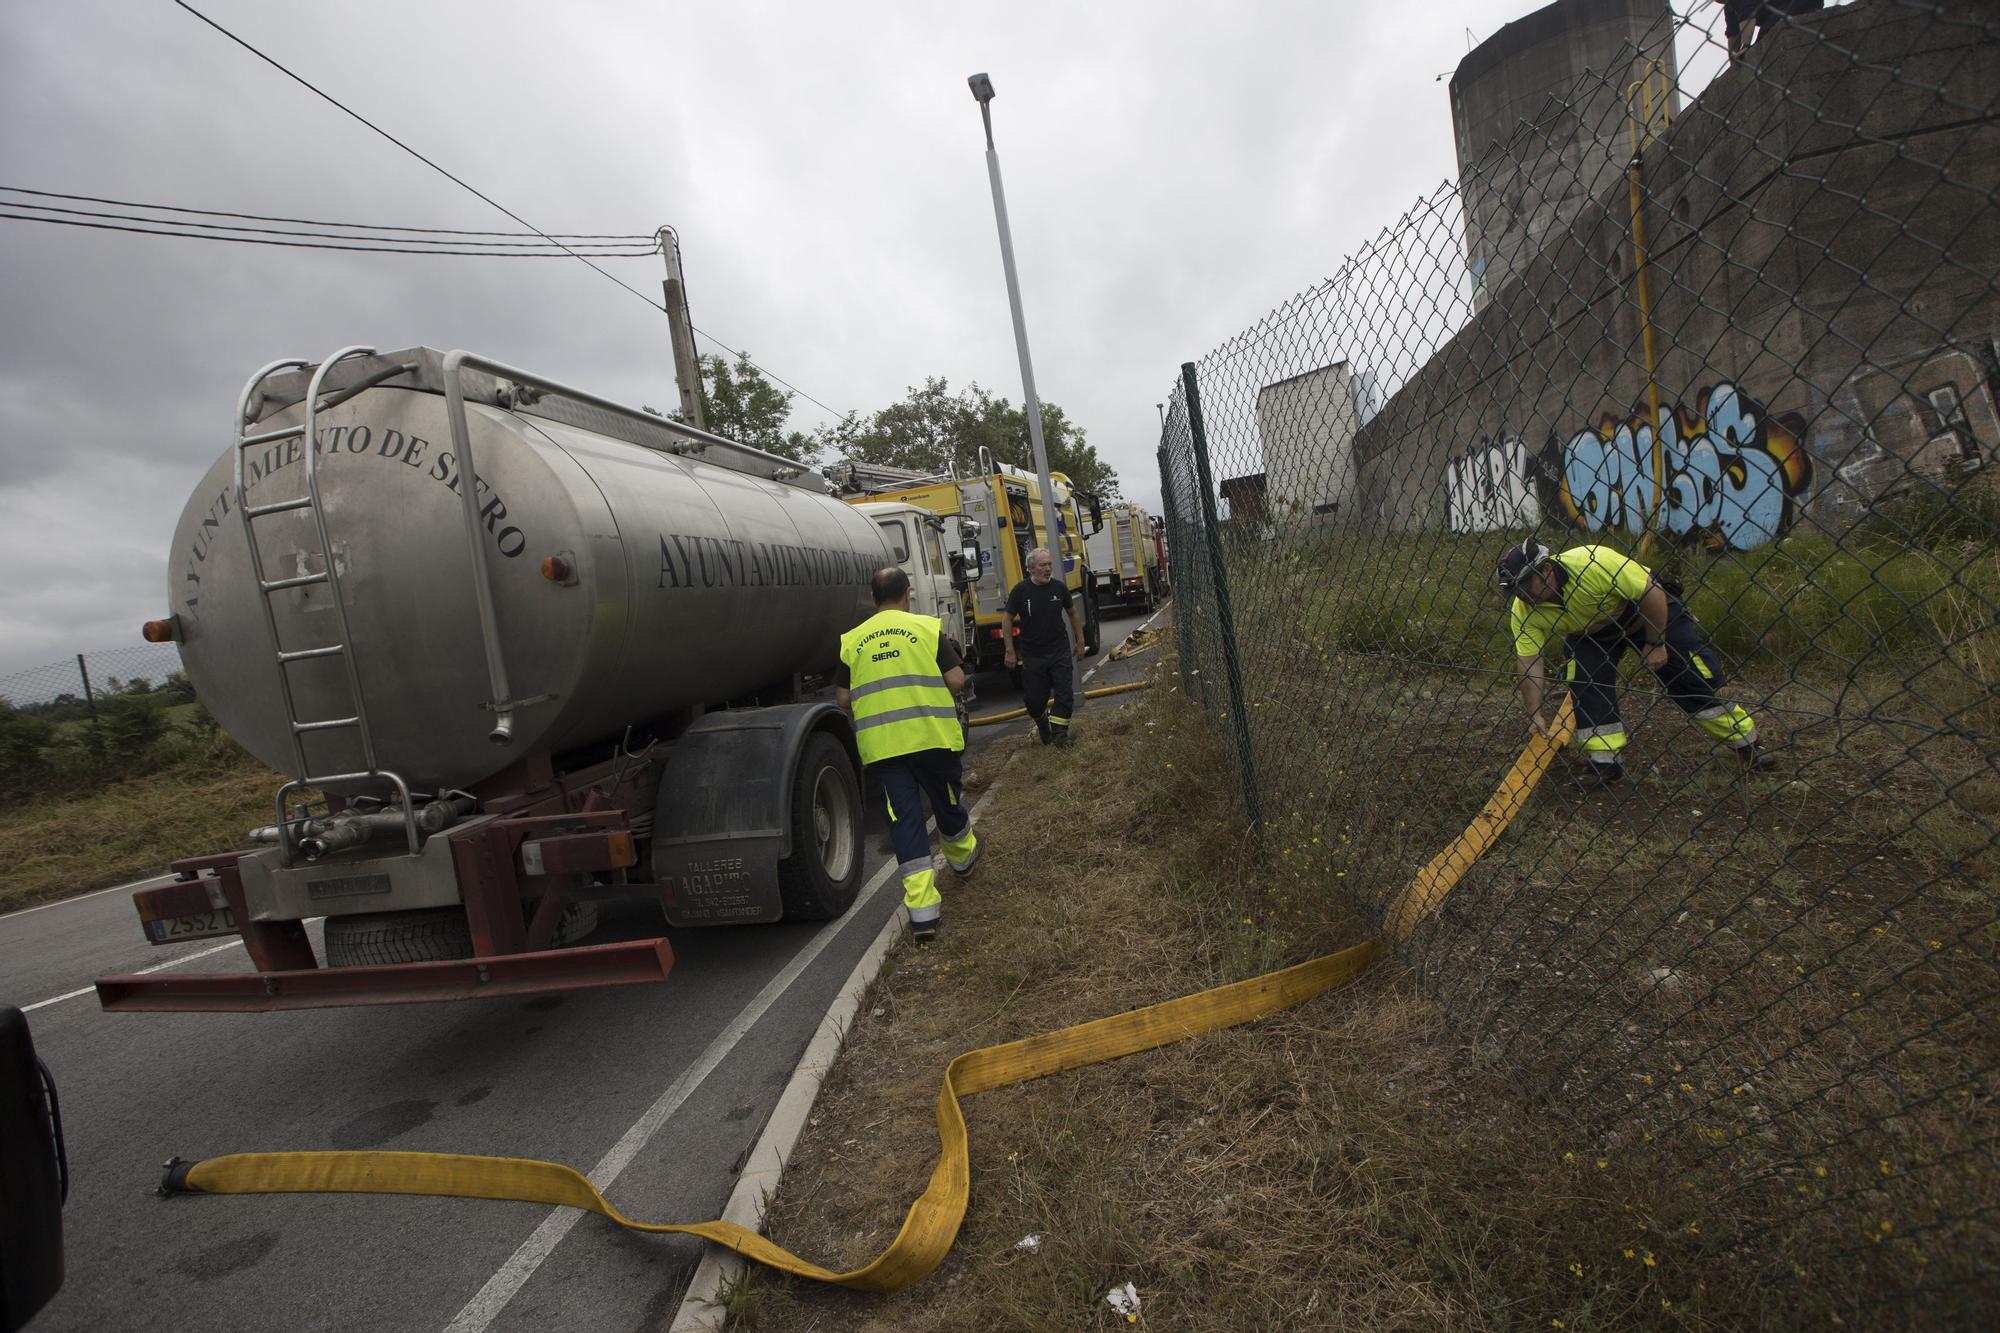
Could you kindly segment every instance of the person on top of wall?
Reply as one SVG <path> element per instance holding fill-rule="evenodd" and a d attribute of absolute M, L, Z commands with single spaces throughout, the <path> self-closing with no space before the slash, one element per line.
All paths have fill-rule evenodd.
<path fill-rule="evenodd" d="M 1743 59 L 1754 40 L 1760 40 L 1770 31 L 1790 17 L 1824 10 L 1824 0 L 1718 0 L 1724 7 L 1725 36 L 1732 61 Z"/>
<path fill-rule="evenodd" d="M 885 792 L 912 940 L 921 945 L 934 940 L 941 923 L 941 904 L 922 801 L 928 796 L 948 866 L 961 877 L 972 871 L 980 850 L 963 803 L 961 756 L 965 743 L 956 697 L 966 680 L 960 652 L 935 617 L 912 614 L 910 577 L 899 566 L 884 566 L 871 577 L 875 614 L 841 637 L 835 683 L 835 703 L 851 712 L 860 759 Z"/>
<path fill-rule="evenodd" d="M 1074 702 L 1073 659 L 1085 656 L 1085 639 L 1077 602 L 1064 582 L 1053 577 L 1053 557 L 1045 547 L 1030 550 L 1026 562 L 1027 576 L 1010 591 L 1002 612 L 1004 663 L 1009 669 L 1020 665 L 1023 702 L 1043 744 L 1069 745 Z M 1066 642 L 1064 630 L 1065 616 L 1071 632 Z"/>
<path fill-rule="evenodd" d="M 1752 715 L 1742 706 L 1723 702 L 1715 691 L 1724 682 L 1719 663 L 1679 598 L 1669 593 L 1646 567 L 1608 546 L 1584 545 L 1555 554 L 1531 538 L 1507 549 L 1497 561 L 1496 582 L 1509 599 L 1511 632 L 1516 648 L 1520 694 L 1535 734 L 1549 735 L 1543 701 L 1548 681 L 1548 646 L 1558 636 L 1567 655 L 1577 740 L 1585 758 L 1578 777 L 1588 785 L 1602 785 L 1623 777 L 1621 753 L 1628 739 L 1619 713 L 1618 669 L 1627 648 L 1633 648 L 1673 702 L 1704 732 L 1732 749 L 1744 771 L 1770 768 L 1775 760 L 1760 744 Z"/>

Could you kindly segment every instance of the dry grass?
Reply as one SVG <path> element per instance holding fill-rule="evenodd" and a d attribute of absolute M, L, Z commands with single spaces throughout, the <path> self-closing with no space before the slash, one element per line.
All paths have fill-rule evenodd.
<path fill-rule="evenodd" d="M 959 1244 L 932 1278 L 905 1293 L 868 1297 L 754 1273 L 736 1301 L 740 1328 L 793 1330 L 1125 1327 L 1103 1295 L 1129 1279 L 1144 1299 L 1141 1325 L 1160 1329 L 1782 1328 L 1827 1310 L 1823 1288 L 1773 1285 L 1734 1251 L 1728 1201 L 1686 1188 L 1660 1143 L 1584 1130 L 1529 1092 L 1488 1039 L 1469 1046 L 1396 964 L 1346 989 L 1254 1026 L 970 1099 L 973 1201 Z M 1074 755 L 1029 752 L 1012 762 L 984 822 L 988 854 L 973 884 L 949 892 L 944 940 L 926 953 L 898 952 L 864 1006 L 788 1171 L 767 1229 L 781 1242 L 822 1263 L 864 1263 L 889 1241 L 935 1161 L 932 1099 L 952 1054 L 1222 983 L 1339 948 L 1363 937 L 1339 871 L 1244 836 L 1226 770 L 1191 709 L 1165 688 L 1118 715 L 1097 714 Z M 1036 1254 L 1015 1247 L 1031 1233 L 1043 1237 Z"/>
<path fill-rule="evenodd" d="M 1991 736 L 1965 729 L 1974 713 L 1889 671 L 1858 672 L 1835 682 L 1773 672 L 1747 689 L 1781 764 L 1772 776 L 1741 779 L 1667 703 L 1628 689 L 1629 780 L 1613 793 L 1581 794 L 1557 774 L 1407 952 L 1457 1033 L 1477 1036 L 1571 1119 L 1611 1146 L 1644 1144 L 1694 1197 L 1725 1200 L 1743 1263 L 1800 1295 L 1861 1314 L 1864 1324 L 1918 1318 L 1946 1326 L 1995 1301 L 2000 1255 L 2000 934 L 1993 903 L 2000 872 L 2000 773 Z M 1244 648 L 1253 748 L 1274 855 L 1301 882 L 1336 876 L 1357 908 L 1370 913 L 1467 820 L 1523 739 L 1512 688 L 1483 671 L 1342 650 L 1335 627 L 1294 619 Z"/>
<path fill-rule="evenodd" d="M 131 880 L 164 869 L 173 860 L 242 846 L 247 829 L 272 822 L 272 797 L 282 780 L 257 761 L 242 757 L 201 767 L 183 768 L 109 784 L 82 796 L 54 797 L 0 810 L 0 912 Z"/>

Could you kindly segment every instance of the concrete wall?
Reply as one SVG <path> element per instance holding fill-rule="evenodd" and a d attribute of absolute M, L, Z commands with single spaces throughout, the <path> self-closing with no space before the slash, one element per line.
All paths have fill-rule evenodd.
<path fill-rule="evenodd" d="M 1475 310 L 1483 307 L 1494 289 L 1512 279 L 1547 234 L 1562 227 L 1623 176 L 1630 153 L 1630 113 L 1657 126 L 1671 108 L 1675 68 L 1668 0 L 1557 0 L 1503 28 L 1468 54 L 1453 73 L 1450 90 Z M 1656 57 L 1663 65 L 1661 104 L 1651 108 L 1636 94 L 1628 114 L 1626 90 Z"/>
<path fill-rule="evenodd" d="M 1652 415 L 1635 289 L 1627 191 L 1616 185 L 1543 240 L 1534 259 L 1366 424 L 1356 442 L 1360 518 L 1390 525 L 1512 526 L 1523 510 L 1453 500 L 1475 475 L 1494 493 L 1533 492 L 1541 520 L 1592 530 L 1638 524 L 1655 504 L 1669 530 L 1751 548 L 1802 522 L 1841 528 L 1886 492 L 1982 466 L 2000 446 L 2000 292 L 2000 129 L 1992 119 L 2000 77 L 2000 41 L 1983 25 L 1992 8 L 1969 0 L 1946 3 L 1946 21 L 1882 0 L 1858 0 L 1769 37 L 1706 90 L 1644 154 L 1644 205 L 1666 493 L 1654 497 Z"/>

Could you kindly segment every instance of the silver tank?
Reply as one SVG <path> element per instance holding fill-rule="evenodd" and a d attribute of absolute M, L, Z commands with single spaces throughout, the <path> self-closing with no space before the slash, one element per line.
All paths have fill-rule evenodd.
<path fill-rule="evenodd" d="M 652 418 L 561 397 L 522 395 L 503 377 L 463 373 L 481 519 L 479 534 L 515 709 L 512 744 L 496 746 L 488 676 L 439 353 L 419 348 L 338 365 L 329 389 L 404 365 L 407 369 L 316 416 L 319 490 L 378 764 L 420 790 L 468 786 L 525 756 L 619 736 L 626 725 L 746 695 L 833 666 L 839 635 L 868 614 L 867 578 L 889 558 L 879 529 L 804 469 Z M 273 654 L 250 563 L 227 450 L 198 485 L 179 521 L 168 579 L 187 673 L 221 725 L 262 761 L 299 777 Z M 296 510 L 254 519 L 267 580 L 319 573 L 325 562 L 310 511 Z M 320 582 L 271 595 L 283 650 L 318 648 L 340 640 L 328 584 Z M 354 713 L 344 662 L 328 656 L 288 665 L 301 722 Z M 302 440 L 246 451 L 249 504 L 265 505 L 304 494 Z M 305 371 L 266 380 L 245 435 L 297 424 L 304 413 Z M 352 728 L 306 734 L 307 770 L 318 775 L 363 769 L 359 735 Z M 551 555 L 572 569 L 566 582 L 544 576 Z"/>

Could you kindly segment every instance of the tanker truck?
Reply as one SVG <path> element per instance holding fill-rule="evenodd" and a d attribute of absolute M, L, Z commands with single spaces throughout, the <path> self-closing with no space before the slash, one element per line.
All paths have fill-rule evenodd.
<path fill-rule="evenodd" d="M 222 728 L 286 779 L 273 795 L 272 823 L 250 832 L 251 847 L 176 862 L 175 882 L 134 895 L 142 929 L 152 943 L 240 934 L 255 971 L 219 974 L 157 973 L 100 978 L 96 988 L 106 1010 L 265 1010 L 494 996 L 664 980 L 674 959 L 666 937 L 576 946 L 608 896 L 656 896 L 672 927 L 834 918 L 849 909 L 863 876 L 862 788 L 851 720 L 825 696 L 840 634 L 870 613 L 869 576 L 896 557 L 884 536 L 937 520 L 911 505 L 849 506 L 801 464 L 461 351 L 346 348 L 318 363 L 277 361 L 253 375 L 238 401 L 231 444 L 196 487 L 177 526 L 169 575 L 170 616 L 147 624 L 148 639 L 176 642 L 189 679 Z M 912 608 L 957 627 L 967 574 L 959 555 L 947 569 L 919 567 Z M 323 958 L 305 927 L 324 917 Z"/>

